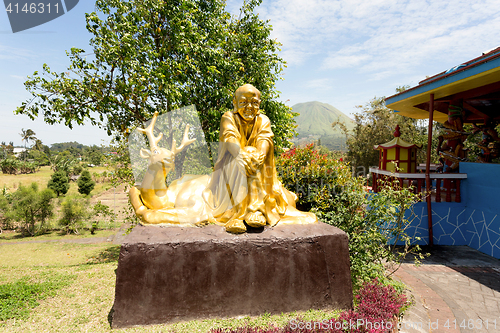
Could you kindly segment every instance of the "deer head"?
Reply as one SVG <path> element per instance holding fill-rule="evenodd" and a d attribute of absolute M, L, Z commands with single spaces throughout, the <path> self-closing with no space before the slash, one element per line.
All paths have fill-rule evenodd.
<path fill-rule="evenodd" d="M 140 133 L 146 134 L 150 145 L 150 149 L 146 149 L 142 148 L 140 152 L 140 156 L 145 159 L 149 159 L 149 164 L 148 169 L 158 171 L 162 168 L 164 177 L 174 168 L 175 156 L 191 143 L 192 143 L 197 139 L 188 139 L 189 125 L 186 126 L 182 141 L 179 147 L 176 147 L 175 138 L 172 142 L 172 150 L 167 150 L 169 149 L 159 147 L 158 143 L 164 135 L 161 133 L 155 137 L 153 131 L 158 114 L 158 112 L 155 112 L 150 124 L 146 129 L 138 128 L 137 129 Z"/>

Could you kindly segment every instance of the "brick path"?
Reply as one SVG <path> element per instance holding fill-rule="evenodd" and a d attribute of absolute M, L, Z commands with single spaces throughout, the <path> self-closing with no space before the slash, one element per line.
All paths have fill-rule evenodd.
<path fill-rule="evenodd" d="M 410 292 L 416 303 L 409 311 L 401 323 L 401 332 L 413 333 L 418 332 L 479 332 L 500 332 L 500 261 L 467 247 L 458 246 L 450 247 L 441 246 L 433 248 L 432 252 L 436 255 L 433 260 L 433 254 L 419 267 L 406 263 L 394 274 L 410 288 Z"/>

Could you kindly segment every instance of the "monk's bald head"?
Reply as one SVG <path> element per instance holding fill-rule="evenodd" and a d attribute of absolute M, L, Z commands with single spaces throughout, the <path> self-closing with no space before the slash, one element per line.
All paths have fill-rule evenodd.
<path fill-rule="evenodd" d="M 237 89 L 234 96 L 233 100 L 234 110 L 233 112 L 239 114 L 243 120 L 247 122 L 253 120 L 259 113 L 261 100 L 260 97 L 261 96 L 260 91 L 253 86 L 249 84 L 245 84 Z"/>
<path fill-rule="evenodd" d="M 236 90 L 234 98 L 235 99 L 237 100 L 242 94 L 246 93 L 250 93 L 250 92 L 254 94 L 260 99 L 261 95 L 260 91 L 252 85 L 250 84 L 246 84 L 241 86 Z"/>

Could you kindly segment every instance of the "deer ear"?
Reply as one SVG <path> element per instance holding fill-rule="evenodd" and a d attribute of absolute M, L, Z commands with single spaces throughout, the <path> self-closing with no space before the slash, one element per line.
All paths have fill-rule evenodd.
<path fill-rule="evenodd" d="M 145 159 L 150 158 L 152 154 L 150 150 L 142 148 L 140 151 L 140 156 Z"/>

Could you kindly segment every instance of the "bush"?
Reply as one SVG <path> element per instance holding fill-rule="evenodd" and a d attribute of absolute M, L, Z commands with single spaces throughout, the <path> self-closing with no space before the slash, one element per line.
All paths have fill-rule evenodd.
<path fill-rule="evenodd" d="M 93 181 L 89 171 L 88 170 L 84 170 L 79 178 L 77 182 L 78 186 L 78 192 L 85 195 L 89 195 L 90 193 L 93 189 L 95 185 L 95 182 Z"/>
<path fill-rule="evenodd" d="M 13 158 L 7 158 L 0 161 L 0 167 L 3 173 L 6 174 L 16 174 L 19 167 L 19 162 L 17 159 Z"/>
<path fill-rule="evenodd" d="M 93 206 L 93 210 L 92 214 L 94 217 L 90 230 L 92 235 L 93 234 L 94 234 L 98 227 L 100 218 L 104 219 L 108 219 L 110 223 L 114 222 L 115 218 L 116 218 L 116 214 L 110 210 L 109 206 L 102 204 L 100 200 Z"/>
<path fill-rule="evenodd" d="M 297 203 L 297 208 L 303 210 L 308 211 L 313 208 L 323 211 L 330 211 L 331 202 L 335 195 L 342 192 L 342 187 L 352 181 L 349 166 L 340 159 L 328 158 L 328 154 L 319 154 L 314 148 L 312 143 L 304 148 L 294 148 L 280 155 L 276 162 L 279 177 L 284 186 L 289 190 L 297 194 L 299 199 Z"/>
<path fill-rule="evenodd" d="M 31 149 L 29 152 L 28 158 L 34 160 L 38 165 L 43 166 L 49 165 L 49 159 L 46 154 L 42 151 L 34 149 Z"/>
<path fill-rule="evenodd" d="M 69 155 L 61 153 L 59 154 L 54 156 L 50 156 L 49 160 L 51 167 L 54 172 L 56 172 L 63 171 L 68 177 L 73 169 L 73 168 L 76 163 L 76 160 L 70 155 Z"/>
<path fill-rule="evenodd" d="M 68 191 L 70 186 L 69 183 L 69 179 L 67 175 L 64 171 L 56 171 L 51 177 L 51 178 L 48 183 L 48 188 L 52 189 L 56 194 L 58 196 L 61 194 L 65 195 Z"/>
<path fill-rule="evenodd" d="M 87 208 L 89 204 L 87 200 L 78 196 L 73 196 L 65 198 L 62 204 L 62 216 L 59 221 L 59 225 L 65 230 L 67 234 L 72 233 L 79 234 L 79 229 L 84 228 L 84 221 L 88 219 L 90 215 Z"/>
<path fill-rule="evenodd" d="M 363 283 L 377 277 L 382 278 L 386 277 L 386 264 L 395 264 L 401 261 L 405 255 L 414 249 L 418 252 L 418 247 L 410 248 L 410 238 L 404 233 L 410 222 L 404 216 L 405 211 L 418 201 L 418 196 L 412 193 L 411 189 L 393 190 L 390 184 L 380 185 L 381 191 L 377 194 L 369 194 L 364 186 L 365 178 L 352 176 L 349 165 L 341 159 L 333 159 L 324 154 L 319 154 L 311 144 L 303 148 L 294 148 L 278 156 L 276 163 L 282 183 L 289 190 L 295 192 L 299 198 L 297 208 L 314 212 L 320 221 L 337 227 L 346 232 L 349 238 L 349 247 L 352 281 L 355 289 L 359 288 Z M 389 245 L 390 240 L 394 244 L 399 242 L 405 245 L 399 253 L 394 253 L 395 247 Z"/>
<path fill-rule="evenodd" d="M 22 161 L 20 161 L 18 165 L 19 170 L 21 174 L 23 174 L 36 173 L 39 169 L 40 168 L 38 164 L 39 163 L 34 162 Z"/>
<path fill-rule="evenodd" d="M 42 191 L 38 191 L 38 184 L 33 183 L 28 187 L 21 185 L 12 195 L 12 209 L 9 214 L 11 219 L 22 222 L 23 231 L 32 236 L 44 229 L 44 224 L 47 219 L 53 215 L 53 207 L 52 200 L 55 196 L 54 192 L 50 189 L 45 189 Z M 36 224 L 39 223 L 38 231 L 36 229 Z"/>
<path fill-rule="evenodd" d="M 92 180 L 96 182 L 97 183 L 102 183 L 107 182 L 111 180 L 112 173 L 104 171 L 100 173 L 94 172 L 92 174 Z"/>
<path fill-rule="evenodd" d="M 0 234 L 3 228 L 4 229 L 12 229 L 12 223 L 11 225 L 12 217 L 11 208 L 12 196 L 11 194 L 7 192 L 7 190 L 4 185 L 4 187 L 0 193 Z"/>

